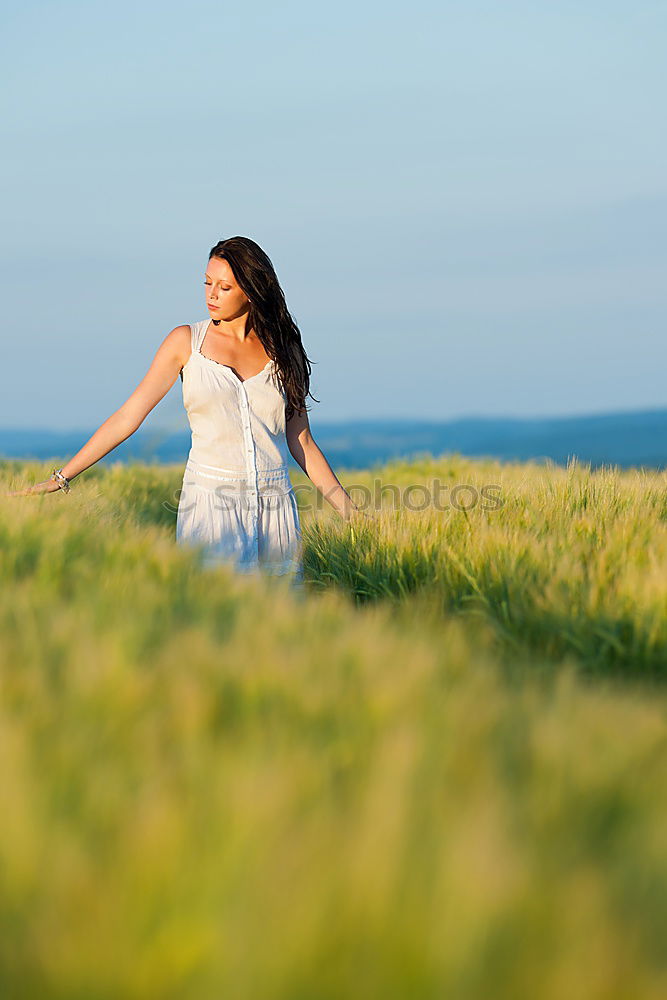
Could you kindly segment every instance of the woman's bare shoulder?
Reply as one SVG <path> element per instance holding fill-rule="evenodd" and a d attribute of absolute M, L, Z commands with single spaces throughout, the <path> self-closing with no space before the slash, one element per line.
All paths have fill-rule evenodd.
<path fill-rule="evenodd" d="M 190 356 L 192 345 L 192 328 L 190 324 L 183 324 L 173 328 L 165 338 L 164 343 L 168 345 L 184 366 Z"/>

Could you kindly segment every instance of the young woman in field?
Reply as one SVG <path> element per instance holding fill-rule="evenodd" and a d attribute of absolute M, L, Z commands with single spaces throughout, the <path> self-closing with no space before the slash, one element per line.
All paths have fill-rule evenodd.
<path fill-rule="evenodd" d="M 174 328 L 162 342 L 145 377 L 122 406 L 104 422 L 77 454 L 45 481 L 9 496 L 69 490 L 69 483 L 133 434 L 181 375 L 184 404 L 193 435 L 177 511 L 176 540 L 180 544 L 202 543 L 205 566 L 228 560 L 240 571 L 262 570 L 274 574 L 289 574 L 298 582 L 303 576 L 301 529 L 296 499 L 287 468 L 288 451 L 334 509 L 347 521 L 358 511 L 311 435 L 306 408 L 311 368 L 298 328 L 290 314 L 271 260 L 252 239 L 236 236 L 220 242 L 210 251 L 205 279 L 208 319 Z"/>

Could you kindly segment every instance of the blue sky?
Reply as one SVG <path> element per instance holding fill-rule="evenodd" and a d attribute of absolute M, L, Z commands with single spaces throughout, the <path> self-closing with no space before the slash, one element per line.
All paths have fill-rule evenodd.
<path fill-rule="evenodd" d="M 666 3 L 528 2 L 349 3 L 209 4 L 167 3 L 15 3 L 3 5 L 2 55 L 2 344 L 8 366 L 0 406 L 0 426 L 94 430 L 126 399 L 144 375 L 161 341 L 174 326 L 206 318 L 203 279 L 210 247 L 224 237 L 242 234 L 257 240 L 272 258 L 313 365 L 311 424 L 358 417 L 446 419 L 466 415 L 558 415 L 665 406 L 667 139 L 664 127 Z M 143 427 L 187 428 L 179 379 Z"/>

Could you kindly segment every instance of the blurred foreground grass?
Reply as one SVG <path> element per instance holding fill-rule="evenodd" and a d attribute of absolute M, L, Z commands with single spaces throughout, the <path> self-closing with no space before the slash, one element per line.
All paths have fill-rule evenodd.
<path fill-rule="evenodd" d="M 308 492 L 297 475 L 306 549 L 306 593 L 294 595 L 285 581 L 199 569 L 195 555 L 175 546 L 173 512 L 183 468 L 134 465 L 91 469 L 65 494 L 0 499 L 0 765 L 2 777 L 0 848 L 0 993 L 7 998 L 211 998 L 304 1000 L 458 998 L 661 998 L 667 994 L 667 729 L 667 474 L 473 461 L 453 456 L 339 476 L 345 485 L 446 483 L 499 486 L 503 504 L 498 510 L 384 509 L 372 525 L 350 528 L 329 511 L 307 512 Z M 45 463 L 0 463 L 1 492 L 45 478 Z"/>

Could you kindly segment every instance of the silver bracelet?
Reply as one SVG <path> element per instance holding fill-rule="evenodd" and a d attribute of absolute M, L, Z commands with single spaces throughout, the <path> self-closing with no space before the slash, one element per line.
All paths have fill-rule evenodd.
<path fill-rule="evenodd" d="M 70 491 L 70 481 L 63 475 L 62 468 L 58 470 L 54 469 L 50 477 L 51 479 L 55 479 L 58 483 L 59 487 L 67 493 Z"/>

